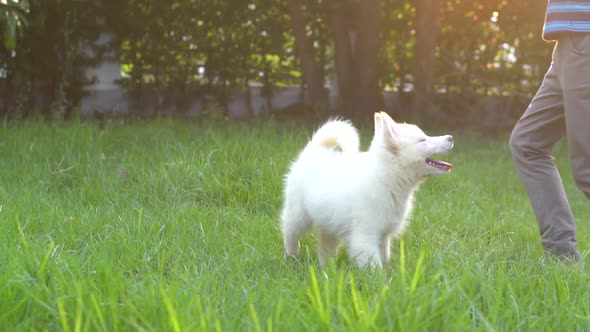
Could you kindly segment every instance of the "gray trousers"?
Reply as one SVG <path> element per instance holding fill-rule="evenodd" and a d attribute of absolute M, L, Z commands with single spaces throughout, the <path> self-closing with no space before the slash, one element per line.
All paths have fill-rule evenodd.
<path fill-rule="evenodd" d="M 566 33 L 559 40 L 554 49 L 552 63 L 543 80 L 542 84 L 526 110 L 514 127 L 510 140 L 512 156 L 519 175 L 530 199 L 538 224 L 544 249 L 559 256 L 579 257 L 576 242 L 576 225 L 554 159 L 551 155 L 552 148 L 559 139 L 565 136 L 567 140 L 571 167 L 576 184 L 590 200 L 590 33 Z"/>

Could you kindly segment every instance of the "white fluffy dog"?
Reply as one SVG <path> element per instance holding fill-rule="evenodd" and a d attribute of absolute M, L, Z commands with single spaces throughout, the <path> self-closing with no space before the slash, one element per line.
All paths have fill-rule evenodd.
<path fill-rule="evenodd" d="M 320 264 L 324 264 L 329 256 L 335 254 L 340 244 L 344 241 L 350 258 L 360 266 L 381 266 L 390 259 L 390 244 L 393 237 L 400 234 L 406 225 L 412 207 L 413 193 L 427 176 L 445 174 L 452 168 L 451 164 L 430 158 L 431 155 L 448 151 L 453 147 L 453 137 L 449 135 L 433 137 L 428 136 L 415 125 L 397 123 L 385 112 L 374 114 L 375 131 L 369 151 L 359 152 L 359 139 L 356 129 L 347 121 L 331 120 L 319 128 L 292 166 L 285 180 L 284 203 L 281 218 L 286 255 L 295 256 L 299 254 L 299 240 L 314 227 L 318 233 L 318 255 Z"/>

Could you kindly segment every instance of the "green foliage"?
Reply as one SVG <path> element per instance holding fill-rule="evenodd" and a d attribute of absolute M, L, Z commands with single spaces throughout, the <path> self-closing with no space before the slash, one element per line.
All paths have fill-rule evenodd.
<path fill-rule="evenodd" d="M 497 1 L 472 1 L 455 0 L 443 2 L 441 15 L 439 45 L 437 83 L 438 88 L 450 92 L 446 107 L 463 109 L 468 104 L 474 104 L 481 95 L 526 95 L 535 92 L 551 60 L 551 45 L 541 40 L 541 34 L 546 3 L 535 1 L 509 2 L 505 0 Z M 462 95 L 461 100 L 457 103 L 458 98 L 452 98 L 456 95 Z"/>
<path fill-rule="evenodd" d="M 284 1 L 265 1 L 260 0 L 241 3 L 228 1 L 204 2 L 175 2 L 171 5 L 140 1 L 129 1 L 126 8 L 116 7 L 126 13 L 126 23 L 119 34 L 123 43 L 121 51 L 124 67 L 129 76 L 124 82 L 133 91 L 155 89 L 166 95 L 182 100 L 183 95 L 208 94 L 213 96 L 221 106 L 226 104 L 232 91 L 248 89 L 248 84 L 261 84 L 269 94 L 275 86 L 299 84 L 301 77 L 299 65 L 294 53 L 294 43 Z M 444 0 L 440 16 L 440 28 L 436 80 L 437 90 L 450 92 L 439 100 L 446 108 L 463 110 L 472 108 L 476 99 L 488 94 L 525 96 L 534 91 L 550 59 L 550 46 L 540 39 L 545 3 L 530 1 L 508 4 L 505 0 L 487 1 Z M 396 91 L 409 91 L 413 82 L 415 40 L 415 10 L 411 1 L 396 1 L 382 0 L 383 23 L 381 35 L 383 44 L 379 71 L 381 86 Z M 308 0 L 304 2 L 309 35 L 314 39 L 318 61 L 326 78 L 333 78 L 332 37 L 327 26 L 326 1 Z M 147 27 L 143 22 L 152 22 Z"/>
<path fill-rule="evenodd" d="M 54 1 L 30 0 L 26 28 L 14 50 L 0 50 L 0 67 L 4 74 L 0 83 L 4 87 L 0 95 L 9 105 L 9 109 L 4 111 L 16 113 L 20 116 L 25 116 L 40 109 L 48 118 L 51 111 L 52 117 L 63 118 L 69 116 L 73 109 L 83 96 L 83 87 L 90 81 L 85 76 L 85 70 L 96 63 L 101 58 L 92 56 L 91 51 L 100 56 L 100 49 L 91 44 L 100 34 L 100 27 L 97 23 L 100 6 L 93 1 L 62 0 Z"/>
<path fill-rule="evenodd" d="M 17 42 L 17 37 L 27 25 L 26 14 L 29 9 L 28 1 L 26 0 L 18 1 L 20 0 L 6 0 L 5 3 L 0 4 L 0 31 L 2 34 L 4 47 L 9 50 L 15 50 Z"/>
<path fill-rule="evenodd" d="M 93 79 L 84 75 L 85 69 L 101 61 L 106 46 L 113 47 L 115 55 L 121 60 L 124 76 L 121 82 L 133 96 L 154 95 L 158 97 L 157 105 L 171 100 L 181 110 L 192 97 L 208 95 L 214 103 L 225 107 L 235 91 L 248 92 L 251 85 L 262 86 L 264 95 L 270 96 L 277 87 L 302 84 L 300 65 L 296 57 L 291 24 L 286 8 L 286 0 L 214 1 L 186 1 L 108 0 L 88 1 L 66 0 L 53 1 L 27 0 L 0 5 L 0 28 L 3 34 L 4 46 L 0 47 L 0 88 L 4 106 L 1 111 L 25 116 L 36 109 L 56 111 L 58 119 L 71 113 L 82 96 L 84 88 Z M 439 96 L 439 102 L 448 112 L 479 108 L 477 100 L 484 95 L 510 95 L 528 98 L 536 88 L 550 60 L 551 46 L 540 39 L 545 3 L 531 0 L 510 3 L 505 0 L 443 0 L 440 12 L 435 89 L 448 93 Z M 378 72 L 381 87 L 399 92 L 411 90 L 416 55 L 413 49 L 415 45 L 415 10 L 413 1 L 382 0 L 381 52 Z M 330 2 L 315 0 L 303 0 L 308 33 L 313 40 L 322 75 L 328 82 L 334 78 L 333 45 L 327 14 Z M 101 31 L 111 33 L 115 36 L 112 44 L 99 46 L 95 42 Z"/>
<path fill-rule="evenodd" d="M 429 179 L 419 190 L 409 229 L 393 246 L 392 256 L 383 273 L 353 269 L 343 254 L 323 269 L 318 266 L 313 235 L 302 242 L 302 256 L 298 259 L 285 259 L 278 225 L 283 174 L 315 128 L 274 122 L 226 123 L 191 123 L 162 120 L 133 124 L 108 123 L 101 129 L 89 123 L 71 123 L 49 126 L 40 122 L 6 123 L 0 129 L 0 254 L 0 330 L 77 330 L 126 331 L 130 330 L 241 331 L 255 330 L 390 331 L 584 331 L 590 329 L 588 274 L 574 265 L 564 265 L 542 256 L 537 226 L 527 198 L 510 159 L 505 137 L 483 139 L 467 133 L 454 133 L 458 145 L 446 158 L 456 164 L 450 175 Z M 576 188 L 566 163 L 566 145 L 559 145 L 555 151 L 574 212 L 580 221 L 590 218 L 589 202 Z M 581 250 L 588 254 L 590 227 L 580 222 L 578 241 Z M 363 143 L 366 147 L 371 131 L 363 131 Z"/>
<path fill-rule="evenodd" d="M 382 8 L 383 18 L 382 35 L 383 44 L 381 58 L 381 85 L 386 89 L 391 89 L 395 91 L 406 91 L 406 84 L 411 77 L 414 57 L 413 48 L 415 44 L 415 29 L 414 25 L 415 17 L 415 10 L 412 3 L 409 1 L 402 2 L 394 0 L 382 0 Z"/>
<path fill-rule="evenodd" d="M 237 89 L 246 89 L 250 83 L 260 83 L 266 86 L 293 84 L 299 76 L 294 65 L 293 43 L 284 2 L 259 0 L 246 2 L 224 1 L 159 2 L 147 1 L 128 1 L 123 9 L 117 5 L 111 10 L 107 10 L 110 20 L 118 21 L 116 31 L 121 43 L 121 57 L 127 77 L 122 83 L 133 92 L 153 89 L 163 94 L 181 100 L 187 97 L 205 93 L 212 94 L 223 105 L 229 100 L 231 91 Z M 125 13 L 121 18 L 113 15 L 121 11 Z"/>

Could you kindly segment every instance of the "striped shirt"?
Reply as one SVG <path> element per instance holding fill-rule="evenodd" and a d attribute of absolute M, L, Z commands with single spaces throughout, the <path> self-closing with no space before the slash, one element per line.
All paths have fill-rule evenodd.
<path fill-rule="evenodd" d="M 560 0 L 548 0 L 544 27 L 543 30 L 543 38 L 546 40 L 556 40 L 559 34 L 565 32 L 590 32 L 590 0 L 580 0 L 576 1 Z"/>

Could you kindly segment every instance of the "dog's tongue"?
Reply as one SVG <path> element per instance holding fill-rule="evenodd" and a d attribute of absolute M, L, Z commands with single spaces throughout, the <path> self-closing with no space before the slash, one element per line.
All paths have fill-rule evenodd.
<path fill-rule="evenodd" d="M 429 165 L 442 169 L 446 170 L 450 170 L 453 166 L 452 164 L 439 160 L 434 159 L 430 158 L 427 158 L 426 161 Z"/>

